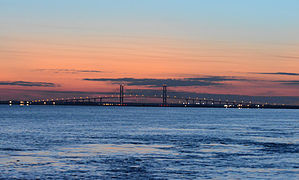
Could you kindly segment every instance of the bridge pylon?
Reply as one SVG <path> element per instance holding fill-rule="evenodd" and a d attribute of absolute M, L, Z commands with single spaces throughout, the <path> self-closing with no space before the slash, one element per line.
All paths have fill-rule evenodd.
<path fill-rule="evenodd" d="M 163 106 L 167 105 L 167 85 L 165 84 L 163 84 L 163 92 L 162 96 L 163 100 Z"/>
<path fill-rule="evenodd" d="M 119 97 L 120 105 L 123 105 L 124 101 L 124 86 L 122 83 L 120 86 L 120 93 Z"/>

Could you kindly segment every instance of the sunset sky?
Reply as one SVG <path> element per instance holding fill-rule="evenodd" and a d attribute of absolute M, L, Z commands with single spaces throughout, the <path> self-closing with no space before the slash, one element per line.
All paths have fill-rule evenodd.
<path fill-rule="evenodd" d="M 0 100 L 11 98 L 21 98 L 34 99 L 42 96 L 53 97 L 64 96 L 71 97 L 78 92 L 107 92 L 116 91 L 120 83 L 124 83 L 127 89 L 160 89 L 163 83 L 167 84 L 170 90 L 215 94 L 228 94 L 258 96 L 299 96 L 299 0 L 293 0 L 113 0 L 28 0 L 24 1 L 16 0 L 0 0 Z"/>

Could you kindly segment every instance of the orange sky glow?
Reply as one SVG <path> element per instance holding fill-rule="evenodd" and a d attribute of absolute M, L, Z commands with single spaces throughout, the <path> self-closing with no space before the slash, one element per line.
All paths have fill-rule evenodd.
<path fill-rule="evenodd" d="M 172 21 L 154 22 L 157 17 L 153 16 L 149 22 L 153 26 L 148 26 L 141 20 L 131 21 L 126 25 L 116 22 L 106 22 L 106 26 L 102 26 L 100 21 L 93 24 L 84 21 L 84 15 L 79 22 L 62 20 L 53 24 L 51 19 L 46 22 L 41 23 L 39 18 L 35 17 L 30 24 L 25 18 L 13 19 L 14 13 L 10 12 L 1 12 L 7 16 L 11 16 L 11 22 L 0 19 L 1 22 L 7 25 L 0 33 L 0 91 L 1 99 L 5 99 L 8 91 L 21 90 L 77 91 L 100 92 L 117 91 L 118 86 L 117 81 L 98 80 L 94 81 L 84 79 L 120 79 L 125 78 L 142 79 L 178 79 L 189 81 L 188 78 L 223 77 L 234 80 L 223 80 L 209 81 L 210 85 L 170 85 L 169 89 L 173 91 L 180 91 L 215 94 L 228 94 L 258 96 L 298 96 L 299 83 L 298 79 L 299 57 L 299 41 L 281 42 L 280 33 L 270 32 L 266 29 L 259 29 L 249 21 L 241 22 L 249 26 L 247 32 L 241 29 L 235 30 L 236 34 L 226 32 L 228 27 L 224 27 L 221 31 L 221 23 L 209 24 L 214 28 L 220 26 L 219 31 L 211 32 L 200 29 L 196 30 L 196 23 L 201 24 L 193 16 L 188 27 L 188 22 Z M 150 84 L 135 85 L 121 80 L 119 83 L 127 84 L 126 89 L 160 89 Z M 17 81 L 53 83 L 51 85 L 19 85 Z M 27 98 L 38 98 L 39 94 L 27 93 Z M 24 97 L 19 94 L 9 93 L 10 98 Z M 286 35 L 286 39 L 291 39 L 290 35 L 294 29 Z M 280 31 L 288 32 L 287 28 Z M 260 39 L 263 34 L 266 39 Z M 222 85 L 215 85 L 216 81 Z M 233 27 L 242 27 L 234 24 Z M 14 7 L 8 3 L 8 7 Z M 253 30 L 257 34 L 251 34 Z"/>

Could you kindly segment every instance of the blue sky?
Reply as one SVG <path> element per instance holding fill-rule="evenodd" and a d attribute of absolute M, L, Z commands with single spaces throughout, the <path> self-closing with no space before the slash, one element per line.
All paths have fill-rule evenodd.
<path fill-rule="evenodd" d="M 150 35 L 173 36 L 188 38 L 205 37 L 228 40 L 226 39 L 253 40 L 258 40 L 263 36 L 265 40 L 274 41 L 296 41 L 299 39 L 293 36 L 299 31 L 299 24 L 295 22 L 299 19 L 299 1 L 293 0 L 208 0 L 189 0 L 185 1 L 181 0 L 111 0 L 107 1 L 101 0 L 97 1 L 93 0 L 43 0 L 45 1 L 33 0 L 20 1 L 16 0 L 0 0 L 0 21 L 4 28 L 0 31 L 32 31 L 33 34 L 36 29 L 42 28 L 43 31 L 52 30 L 51 28 L 78 28 L 84 33 L 93 29 L 99 32 L 108 33 L 141 35 L 145 34 Z M 17 29 L 9 29 L 9 27 L 14 27 Z"/>

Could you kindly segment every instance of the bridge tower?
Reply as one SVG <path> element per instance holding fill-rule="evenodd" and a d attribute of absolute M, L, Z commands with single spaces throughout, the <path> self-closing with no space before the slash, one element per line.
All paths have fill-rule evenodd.
<path fill-rule="evenodd" d="M 119 97 L 120 105 L 123 105 L 124 99 L 124 86 L 122 83 L 120 86 L 120 93 Z"/>
<path fill-rule="evenodd" d="M 165 106 L 167 103 L 167 85 L 165 84 L 163 84 L 163 92 L 162 96 L 163 100 L 163 105 Z"/>

